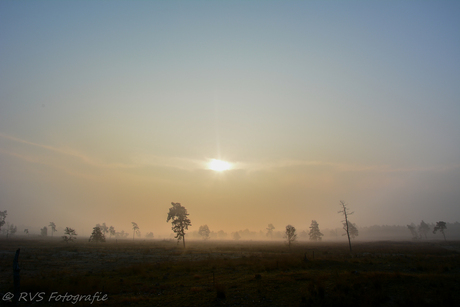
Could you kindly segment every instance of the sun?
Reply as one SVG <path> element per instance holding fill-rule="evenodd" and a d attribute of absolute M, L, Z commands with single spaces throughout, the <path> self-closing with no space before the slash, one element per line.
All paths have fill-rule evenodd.
<path fill-rule="evenodd" d="M 208 165 L 209 169 L 220 172 L 227 170 L 228 170 L 231 168 L 231 164 L 228 162 L 220 160 L 214 159 L 212 159 L 209 163 Z"/>

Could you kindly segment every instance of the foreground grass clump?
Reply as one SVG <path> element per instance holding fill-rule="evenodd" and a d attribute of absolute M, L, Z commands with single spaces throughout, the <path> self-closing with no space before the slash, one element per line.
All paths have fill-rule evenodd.
<path fill-rule="evenodd" d="M 385 242 L 356 244 L 355 253 L 351 256 L 347 251 L 347 245 L 340 243 L 300 243 L 292 247 L 291 253 L 282 242 L 191 242 L 186 250 L 177 247 L 174 242 L 164 241 L 136 242 L 109 242 L 99 245 L 84 243 L 66 245 L 53 241 L 40 242 L 21 240 L 0 241 L 3 253 L 0 257 L 1 269 L 0 292 L 5 293 L 13 289 L 11 264 L 13 251 L 21 245 L 21 291 L 30 292 L 89 294 L 100 292 L 108 295 L 108 300 L 97 304 L 111 306 L 129 305 L 142 306 L 218 306 L 222 305 L 253 306 L 430 306 L 439 305 L 452 306 L 460 304 L 460 256 L 458 252 L 459 242 L 449 242 L 449 249 L 439 243 Z M 75 305 L 86 305 L 82 302 Z"/>

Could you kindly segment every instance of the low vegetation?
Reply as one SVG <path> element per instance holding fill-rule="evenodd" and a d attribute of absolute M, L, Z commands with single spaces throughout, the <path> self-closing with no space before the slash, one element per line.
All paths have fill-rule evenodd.
<path fill-rule="evenodd" d="M 12 263 L 15 251 L 20 245 L 21 291 L 50 293 L 54 292 L 85 295 L 100 292 L 107 294 L 108 300 L 97 304 L 111 306 L 225 306 L 432 306 L 436 305 L 451 306 L 460 304 L 460 242 L 387 242 L 355 243 L 350 255 L 348 243 L 299 242 L 292 244 L 290 252 L 286 243 L 274 242 L 223 241 L 215 242 L 205 240 L 189 242 L 185 250 L 176 240 L 151 240 L 142 242 L 129 240 L 108 240 L 103 244 L 96 244 L 83 240 L 67 243 L 49 238 L 40 240 L 12 239 L 0 241 L 1 252 L 0 293 L 13 292 Z M 82 302 L 75 305 L 86 305 Z"/>

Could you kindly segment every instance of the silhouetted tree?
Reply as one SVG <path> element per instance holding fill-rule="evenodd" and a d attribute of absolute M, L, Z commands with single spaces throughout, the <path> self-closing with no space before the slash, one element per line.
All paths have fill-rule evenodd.
<path fill-rule="evenodd" d="M 106 223 L 102 223 L 102 225 L 98 224 L 95 225 L 98 227 L 99 227 L 104 235 L 104 238 L 108 232 L 109 234 L 109 229 L 106 225 Z"/>
<path fill-rule="evenodd" d="M 411 225 L 407 225 L 408 228 L 411 233 L 413 241 L 414 240 L 418 240 L 419 238 L 419 234 L 417 233 L 415 224 L 411 223 Z"/>
<path fill-rule="evenodd" d="M 154 236 L 153 232 L 150 232 L 146 234 L 145 237 L 149 239 L 153 239 L 154 237 Z"/>
<path fill-rule="evenodd" d="M 355 239 L 359 234 L 359 232 L 357 228 L 356 224 L 349 221 L 348 222 L 349 230 L 349 234 L 351 238 L 351 239 Z"/>
<path fill-rule="evenodd" d="M 1 228 L 5 223 L 6 222 L 7 210 L 3 211 L 0 211 L 0 231 L 1 229 Z"/>
<path fill-rule="evenodd" d="M 218 238 L 222 239 L 227 237 L 227 232 L 226 234 L 223 230 L 219 230 L 217 233 Z"/>
<path fill-rule="evenodd" d="M 48 230 L 49 229 L 45 226 L 44 228 L 40 229 L 41 233 L 41 236 L 47 236 Z"/>
<path fill-rule="evenodd" d="M 133 241 L 134 239 L 134 235 L 137 234 L 135 235 L 140 236 L 139 226 L 136 224 L 138 223 L 132 222 L 133 236 Z"/>
<path fill-rule="evenodd" d="M 28 229 L 24 229 L 24 234 L 25 232 L 28 236 L 29 233 L 29 230 Z"/>
<path fill-rule="evenodd" d="M 310 228 L 309 237 L 311 241 L 321 241 L 322 239 L 323 234 L 320 232 L 319 227 L 319 226 L 316 220 L 312 220 Z"/>
<path fill-rule="evenodd" d="M 286 228 L 284 238 L 286 238 L 289 248 L 290 250 L 291 248 L 291 244 L 295 241 L 297 236 L 295 227 L 291 225 L 287 225 Z"/>
<path fill-rule="evenodd" d="M 334 229 L 329 231 L 329 235 L 337 238 L 338 236 L 337 229 Z"/>
<path fill-rule="evenodd" d="M 266 229 L 267 231 L 266 236 L 271 238 L 272 240 L 273 236 L 273 230 L 276 228 L 273 226 L 274 225 L 270 223 Z"/>
<path fill-rule="evenodd" d="M 128 237 L 129 233 L 128 233 L 123 230 L 120 232 L 116 232 L 115 235 L 117 238 L 124 238 Z"/>
<path fill-rule="evenodd" d="M 17 232 L 17 226 L 16 226 L 12 224 L 10 226 L 10 234 L 13 235 Z"/>
<path fill-rule="evenodd" d="M 111 236 L 115 236 L 116 232 L 114 227 L 112 226 L 110 226 L 108 232 L 109 230 L 109 234 L 110 238 Z"/>
<path fill-rule="evenodd" d="M 51 232 L 53 237 L 54 232 L 58 231 L 56 230 L 56 226 L 54 222 L 50 222 L 49 226 L 51 230 Z"/>
<path fill-rule="evenodd" d="M 14 235 L 17 231 L 17 226 L 16 226 L 13 224 L 11 224 L 7 223 L 7 225 L 4 231 L 6 233 L 6 237 L 7 239 L 10 235 Z"/>
<path fill-rule="evenodd" d="M 172 219 L 172 229 L 176 234 L 175 238 L 177 238 L 178 243 L 182 237 L 183 242 L 183 246 L 185 249 L 185 230 L 188 230 L 188 227 L 191 226 L 191 221 L 187 216 L 189 215 L 185 207 L 181 206 L 181 204 L 172 202 L 171 205 L 173 206 L 169 210 L 167 221 L 168 222 Z"/>
<path fill-rule="evenodd" d="M 77 235 L 74 229 L 67 227 L 66 227 L 64 231 L 65 236 L 62 236 L 63 239 L 66 243 L 71 242 L 75 240 Z"/>
<path fill-rule="evenodd" d="M 237 241 L 241 238 L 241 237 L 239 233 L 240 232 L 234 232 L 232 235 L 233 239 Z"/>
<path fill-rule="evenodd" d="M 208 226 L 207 225 L 204 225 L 200 226 L 200 227 L 198 232 L 201 237 L 205 240 L 209 239 L 209 237 L 210 231 Z"/>
<path fill-rule="evenodd" d="M 418 231 L 421 238 L 423 234 L 426 240 L 427 238 L 427 234 L 430 230 L 430 226 L 427 224 L 422 220 L 419 226 L 418 227 Z"/>
<path fill-rule="evenodd" d="M 435 228 L 434 226 L 433 232 L 434 234 L 439 230 L 443 235 L 446 242 L 446 239 L 444 231 L 446 228 L 447 230 L 446 223 L 442 221 L 438 221 L 440 222 L 437 222 Z"/>
<path fill-rule="evenodd" d="M 90 243 L 92 241 L 99 243 L 97 242 L 105 242 L 105 236 L 103 232 L 102 231 L 101 227 L 97 226 L 93 228 L 93 231 L 89 239 Z"/>
<path fill-rule="evenodd" d="M 338 213 L 342 213 L 344 216 L 344 220 L 342 220 L 344 227 L 344 229 L 348 238 L 350 253 L 352 252 L 352 249 L 350 237 L 350 224 L 347 217 L 355 212 L 349 212 L 349 210 L 346 203 L 344 201 L 340 201 L 340 205 L 342 208 L 342 210 L 338 211 Z"/>
<path fill-rule="evenodd" d="M 303 232 L 300 232 L 299 236 L 301 239 L 305 239 L 309 237 L 309 234 L 304 230 L 301 231 Z"/>

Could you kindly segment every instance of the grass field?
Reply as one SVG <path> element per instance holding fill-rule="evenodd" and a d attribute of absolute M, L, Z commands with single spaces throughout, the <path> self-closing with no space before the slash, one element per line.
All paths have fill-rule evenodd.
<path fill-rule="evenodd" d="M 58 240 L 4 239 L 0 241 L 0 291 L 2 296 L 14 290 L 12 265 L 16 249 L 21 248 L 19 260 L 21 280 L 21 292 L 30 296 L 23 297 L 20 306 L 43 305 L 74 305 L 70 302 L 55 301 L 56 295 L 93 295 L 97 292 L 107 295 L 107 301 L 77 302 L 76 306 L 102 305 L 109 306 L 325 306 L 460 306 L 460 242 L 363 242 L 354 244 L 353 255 L 349 253 L 347 243 L 324 243 L 298 242 L 290 251 L 284 242 L 237 242 L 233 241 L 213 242 L 189 241 L 185 250 L 174 241 L 110 241 L 105 243 L 73 242 L 67 244 Z M 32 299 L 30 295 L 41 294 Z"/>

